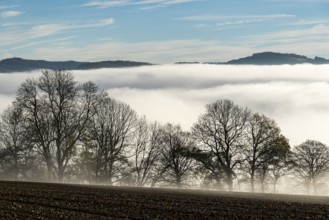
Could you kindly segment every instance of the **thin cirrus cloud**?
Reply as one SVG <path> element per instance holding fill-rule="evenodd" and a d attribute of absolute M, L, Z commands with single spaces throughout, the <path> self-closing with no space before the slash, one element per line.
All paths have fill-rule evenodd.
<path fill-rule="evenodd" d="M 135 42 L 114 41 L 116 40 L 104 40 L 100 45 L 98 42 L 80 47 L 76 47 L 68 45 L 64 47 L 45 45 L 34 50 L 28 57 L 36 59 L 39 57 L 43 57 L 43 59 L 62 60 L 72 59 L 85 61 L 96 60 L 118 60 L 116 59 L 127 60 L 144 61 L 154 63 L 171 63 L 179 61 L 220 61 L 227 60 L 238 57 L 241 55 L 250 55 L 253 50 L 240 44 L 230 45 L 214 41 L 205 41 L 187 39 L 183 40 L 153 41 Z M 48 52 L 52 50 L 52 54 Z"/>
<path fill-rule="evenodd" d="M 0 3 L 0 10 L 10 9 L 13 8 L 18 7 L 15 5 L 1 5 Z M 0 2 L 1 4 L 1 0 Z"/>
<path fill-rule="evenodd" d="M 42 40 L 30 42 L 23 44 L 22 44 L 18 46 L 10 47 L 10 49 L 7 49 L 7 53 L 8 52 L 12 51 L 29 47 L 31 47 L 47 43 L 57 43 L 57 46 L 62 45 L 63 45 L 67 44 L 68 40 L 70 40 L 74 38 L 77 38 L 77 36 L 73 35 L 74 36 L 70 36 L 61 38 L 57 38 L 49 40 Z"/>
<path fill-rule="evenodd" d="M 4 12 L 0 12 L 0 17 L 5 18 L 15 17 L 20 15 L 24 12 L 18 11 L 2 11 Z"/>
<path fill-rule="evenodd" d="M 115 0 L 113 1 L 90 1 L 82 5 L 82 6 L 87 7 L 92 7 L 105 8 L 116 7 L 132 5 L 141 6 L 139 9 L 142 10 L 147 10 L 164 7 L 169 7 L 167 6 L 174 5 L 188 3 L 195 2 L 201 0 L 141 0 L 137 1 L 131 0 Z"/>
<path fill-rule="evenodd" d="M 265 34 L 257 34 L 243 37 L 243 40 L 238 39 L 229 43 L 222 41 L 210 41 L 194 39 L 169 40 L 159 41 L 148 41 L 136 42 L 118 41 L 114 39 L 106 40 L 101 43 L 97 42 L 91 43 L 77 47 L 73 45 L 60 46 L 56 45 L 42 45 L 29 53 L 28 57 L 36 59 L 43 57 L 44 59 L 59 60 L 76 59 L 74 60 L 90 61 L 118 59 L 128 60 L 143 61 L 161 64 L 179 62 L 177 61 L 222 62 L 241 57 L 248 56 L 253 53 L 268 51 L 274 51 L 286 53 L 290 53 L 305 54 L 309 56 L 322 56 L 326 57 L 326 51 L 329 51 L 328 37 L 329 33 L 329 28 L 326 26 L 317 26 L 304 29 L 300 29 L 272 32 Z M 247 39 L 248 44 L 244 43 Z"/>
<path fill-rule="evenodd" d="M 236 16 L 227 16 L 209 15 L 204 15 L 188 16 L 177 18 L 177 20 L 194 21 L 217 21 L 224 20 L 243 19 L 269 19 L 288 18 L 292 18 L 296 17 L 295 15 L 285 14 L 269 14 L 267 15 L 254 15 Z"/>
<path fill-rule="evenodd" d="M 229 27 L 229 28 L 246 24 L 263 22 L 270 21 L 277 19 L 288 19 L 297 17 L 295 15 L 285 14 L 270 14 L 266 15 L 256 15 L 234 16 L 224 16 L 210 15 L 206 15 L 190 16 L 177 18 L 177 20 L 187 21 L 215 23 L 215 25 L 210 25 L 200 24 L 196 27 L 202 28 L 215 29 L 221 28 L 220 29 Z"/>
<path fill-rule="evenodd" d="M 263 34 L 259 35 L 255 38 L 254 36 L 249 36 L 249 41 L 252 37 L 255 40 L 259 43 L 267 43 L 271 42 L 272 44 L 277 43 L 282 43 L 283 40 L 287 43 L 293 43 L 297 41 L 313 42 L 314 46 L 320 40 L 326 40 L 327 43 L 327 37 L 329 34 L 329 26 L 324 24 L 320 24 L 318 25 L 312 26 L 308 28 L 300 29 L 289 30 L 279 31 L 267 34 Z M 311 49 L 306 47 L 304 47 L 309 50 Z"/>
<path fill-rule="evenodd" d="M 293 26 L 297 26 L 312 25 L 317 25 L 329 23 L 329 19 L 322 19 L 320 20 L 299 20 L 299 21 L 288 24 L 288 25 Z"/>
<path fill-rule="evenodd" d="M 106 69 L 79 71 L 72 71 L 78 82 L 93 81 L 103 89 L 107 90 L 110 96 L 127 103 L 141 115 L 145 115 L 149 120 L 156 120 L 162 123 L 168 122 L 181 124 L 183 128 L 187 130 L 196 122 L 199 115 L 205 111 L 204 106 L 218 99 L 230 99 L 240 106 L 245 106 L 256 112 L 263 113 L 276 121 L 281 128 L 284 135 L 288 137 L 292 145 L 296 145 L 308 139 L 315 139 L 329 144 L 329 138 L 327 134 L 329 127 L 329 96 L 329 78 L 328 71 L 329 65 L 306 65 L 259 66 L 209 65 L 165 65 L 118 69 Z M 26 73 L 0 74 L 0 108 L 5 108 L 13 99 L 18 86 L 28 77 L 38 77 L 42 71 Z"/>
<path fill-rule="evenodd" d="M 44 37 L 51 36 L 60 32 L 67 30 L 81 29 L 88 28 L 93 28 L 109 26 L 114 24 L 114 19 L 110 18 L 106 19 L 103 19 L 96 22 L 93 22 L 81 24 L 52 24 L 36 25 L 26 29 L 11 30 L 5 31 L 0 35 L 0 46 L 3 45 L 8 45 L 19 42 L 30 40 L 38 39 Z"/>

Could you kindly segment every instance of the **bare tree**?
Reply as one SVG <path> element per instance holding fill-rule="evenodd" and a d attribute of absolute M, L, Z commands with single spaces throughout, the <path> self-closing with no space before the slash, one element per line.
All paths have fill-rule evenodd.
<path fill-rule="evenodd" d="M 223 169 L 221 165 L 216 160 L 213 155 L 212 152 L 200 150 L 198 147 L 194 147 L 191 152 L 190 154 L 196 161 L 197 162 L 196 167 L 196 171 L 200 176 L 203 180 L 202 184 L 208 188 L 210 187 L 214 187 L 217 189 L 221 189 L 223 185 L 224 175 Z"/>
<path fill-rule="evenodd" d="M 289 174 L 293 167 L 293 162 L 291 158 L 291 153 L 290 151 L 276 156 L 271 160 L 271 165 L 269 170 L 273 180 L 273 191 L 275 194 L 277 186 L 277 185 L 280 178 L 288 174 Z"/>
<path fill-rule="evenodd" d="M 161 160 L 162 166 L 159 172 L 163 172 L 162 180 L 167 183 L 174 184 L 177 188 L 181 187 L 184 181 L 187 180 L 194 171 L 195 166 L 194 159 L 190 155 L 191 150 L 195 145 L 190 133 L 182 131 L 181 127 L 178 125 L 166 124 L 164 128 L 161 136 L 162 150 Z"/>
<path fill-rule="evenodd" d="M 134 181 L 137 186 L 144 186 L 148 184 L 151 185 L 153 184 L 159 173 L 155 173 L 155 169 L 159 162 L 159 157 L 161 153 L 160 145 L 161 131 L 162 131 L 158 123 L 149 124 L 145 118 L 145 116 L 138 121 L 132 145 L 134 153 L 133 159 L 133 171 Z"/>
<path fill-rule="evenodd" d="M 265 192 L 265 187 L 267 183 L 269 177 L 269 173 L 273 168 L 274 164 L 278 158 L 280 160 L 283 158 L 289 153 L 290 146 L 287 138 L 286 138 L 282 135 L 277 136 L 271 143 L 272 146 L 271 149 L 268 153 L 275 156 L 273 158 L 272 156 L 270 160 L 263 160 L 263 163 L 260 163 L 259 169 L 256 170 L 257 175 L 260 183 L 262 192 Z M 269 156 L 265 156 L 266 159 Z"/>
<path fill-rule="evenodd" d="M 200 149 L 204 152 L 208 153 L 211 157 L 208 167 L 215 171 L 221 170 L 225 173 L 226 182 L 230 191 L 233 189 L 233 179 L 235 176 L 235 169 L 237 165 L 241 163 L 241 156 L 246 128 L 246 126 L 250 116 L 250 111 L 235 104 L 229 100 L 219 100 L 206 106 L 206 113 L 202 115 L 192 129 L 194 137 L 198 140 Z"/>
<path fill-rule="evenodd" d="M 317 182 L 327 174 L 329 170 L 329 148 L 322 143 L 314 140 L 307 140 L 307 141 L 295 147 L 293 150 L 294 169 L 296 176 L 300 178 L 304 183 L 307 189 L 308 193 L 310 193 L 310 188 L 312 184 L 313 186 L 314 193 L 316 193 L 316 186 Z"/>
<path fill-rule="evenodd" d="M 104 94 L 98 101 L 99 103 L 96 108 L 95 114 L 92 118 L 87 130 L 86 137 L 89 143 L 94 146 L 96 164 L 95 167 L 95 171 L 96 181 L 105 181 L 110 184 L 119 179 L 120 179 L 120 175 L 124 165 L 128 163 L 128 159 L 127 152 L 134 135 L 134 129 L 136 125 L 137 117 L 135 111 L 131 109 L 128 105 L 115 100 L 107 96 L 107 94 Z"/>
<path fill-rule="evenodd" d="M 243 150 L 246 160 L 246 171 L 249 173 L 251 182 L 251 191 L 254 192 L 255 188 L 255 177 L 257 169 L 261 175 L 262 185 L 263 186 L 267 171 L 268 166 L 270 162 L 275 156 L 279 156 L 279 154 L 289 151 L 289 144 L 286 140 L 285 145 L 279 143 L 280 135 L 280 130 L 275 121 L 268 118 L 266 116 L 255 113 L 250 118 L 248 122 L 248 126 L 246 140 L 247 144 Z M 264 189 L 264 187 L 261 188 Z"/>
<path fill-rule="evenodd" d="M 2 169 L 6 171 L 7 177 L 12 176 L 14 180 L 22 179 L 27 178 L 27 171 L 33 166 L 34 154 L 30 140 L 29 136 L 31 135 L 26 128 L 22 109 L 14 103 L 11 107 L 7 108 L 1 115 L 0 130 L 0 146 L 2 153 L 1 161 Z"/>
<path fill-rule="evenodd" d="M 73 150 L 75 149 L 76 145 L 85 129 L 86 125 L 93 113 L 92 111 L 97 90 L 97 88 L 93 83 L 88 82 L 79 87 L 70 73 L 59 71 L 52 72 L 44 71 L 42 75 L 38 80 L 30 79 L 26 80 L 21 86 L 18 91 L 17 98 L 17 102 L 24 111 L 24 115 L 29 123 L 30 127 L 34 134 L 33 139 L 45 161 L 47 168 L 49 178 L 55 176 L 58 181 L 62 181 L 65 175 L 65 171 L 72 157 Z"/>

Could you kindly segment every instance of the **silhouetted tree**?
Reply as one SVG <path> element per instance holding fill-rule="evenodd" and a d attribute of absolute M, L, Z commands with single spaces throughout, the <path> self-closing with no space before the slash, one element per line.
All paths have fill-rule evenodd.
<path fill-rule="evenodd" d="M 190 133 L 182 131 L 181 127 L 178 125 L 166 124 L 162 132 L 161 137 L 161 151 L 162 149 L 161 160 L 162 165 L 160 171 L 163 172 L 162 180 L 168 183 L 176 185 L 176 187 L 181 187 L 184 181 L 194 172 L 195 164 L 193 159 L 190 155 L 190 151 L 194 146 L 194 142 L 191 137 Z"/>
<path fill-rule="evenodd" d="M 1 115 L 0 128 L 0 136 L 1 166 L 7 178 L 12 177 L 13 180 L 23 179 L 27 179 L 27 171 L 33 167 L 33 164 L 35 153 L 32 148 L 33 146 L 31 142 L 30 135 L 31 135 L 26 128 L 25 122 L 22 109 L 14 103 L 11 107 L 7 108 Z"/>
<path fill-rule="evenodd" d="M 199 119 L 192 129 L 194 137 L 199 141 L 199 149 L 212 156 L 207 160 L 211 162 L 207 167 L 211 168 L 213 173 L 220 170 L 223 170 L 229 190 L 231 191 L 233 187 L 233 178 L 236 176 L 234 171 L 237 165 L 241 163 L 243 144 L 246 128 L 250 115 L 250 111 L 235 104 L 229 100 L 219 100 L 206 106 L 206 111 Z"/>
<path fill-rule="evenodd" d="M 314 194 L 316 191 L 316 186 L 317 182 L 327 174 L 329 170 L 329 148 L 321 142 L 313 140 L 307 140 L 307 141 L 297 146 L 293 149 L 293 153 L 294 167 L 295 175 L 301 179 L 304 183 L 307 189 L 308 193 L 310 193 L 310 186 L 313 185 Z"/>
<path fill-rule="evenodd" d="M 287 152 L 281 153 L 273 158 L 270 163 L 271 163 L 270 169 L 269 169 L 271 177 L 272 177 L 273 181 L 273 191 L 276 192 L 277 184 L 280 178 L 290 173 L 290 172 L 293 168 L 293 164 L 294 164 L 291 157 L 291 152 L 289 151 Z"/>
<path fill-rule="evenodd" d="M 123 103 L 115 100 L 109 97 L 105 94 L 100 98 L 99 98 L 95 113 L 92 117 L 85 136 L 90 145 L 94 146 L 94 151 L 96 163 L 95 168 L 96 181 L 104 181 L 110 184 L 119 179 L 124 167 L 128 165 L 128 148 L 134 136 L 134 130 L 137 120 L 136 112 L 129 107 L 129 105 Z"/>
<path fill-rule="evenodd" d="M 73 76 L 69 73 L 61 71 L 49 72 L 45 70 L 40 78 L 36 79 L 27 79 L 20 87 L 17 94 L 17 103 L 23 109 L 24 117 L 29 123 L 29 128 L 33 133 L 32 139 L 38 147 L 47 166 L 48 174 L 49 178 L 55 176 L 58 181 L 62 181 L 64 177 L 66 169 L 72 157 L 72 153 L 76 145 L 85 129 L 86 125 L 93 113 L 92 111 L 97 90 L 97 88 L 93 83 L 88 82 L 80 86 L 74 81 Z"/>
<path fill-rule="evenodd" d="M 251 191 L 254 192 L 255 188 L 255 176 L 257 170 L 261 175 L 262 189 L 264 189 L 264 182 L 266 175 L 268 166 L 271 164 L 271 160 L 289 150 L 289 146 L 288 141 L 283 142 L 284 138 L 280 133 L 280 130 L 275 121 L 268 118 L 266 116 L 255 113 L 250 118 L 248 121 L 248 126 L 246 140 L 246 145 L 243 150 L 246 160 L 246 170 L 250 176 L 251 184 Z M 282 141 L 282 143 L 279 142 Z"/>
<path fill-rule="evenodd" d="M 214 187 L 217 189 L 221 189 L 223 184 L 224 174 L 222 166 L 215 159 L 212 153 L 208 151 L 204 151 L 196 147 L 194 147 L 191 152 L 190 154 L 196 161 L 197 162 L 196 167 L 196 171 L 200 176 L 200 178 L 204 181 L 201 183 L 207 187 Z"/>
<path fill-rule="evenodd" d="M 156 169 L 159 165 L 159 160 L 161 153 L 161 135 L 162 129 L 160 125 L 156 123 L 149 124 L 144 116 L 143 118 L 139 119 L 136 128 L 134 136 L 132 143 L 133 153 L 134 153 L 133 160 L 133 182 L 138 186 L 153 185 L 160 173 L 156 173 Z"/>
<path fill-rule="evenodd" d="M 274 146 L 272 146 L 273 154 L 276 155 L 269 160 L 265 162 L 261 163 L 259 169 L 256 170 L 261 186 L 262 193 L 263 192 L 265 192 L 266 180 L 268 179 L 268 175 L 270 171 L 273 167 L 273 163 L 274 163 L 276 159 L 280 159 L 279 156 L 283 156 L 287 154 L 289 152 L 290 146 L 288 140 L 282 135 L 281 135 L 275 139 L 274 140 L 274 141 L 270 143 Z"/>

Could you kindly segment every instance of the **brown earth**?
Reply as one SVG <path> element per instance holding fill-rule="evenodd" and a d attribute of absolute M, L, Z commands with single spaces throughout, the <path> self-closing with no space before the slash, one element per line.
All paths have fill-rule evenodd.
<path fill-rule="evenodd" d="M 156 189 L 125 187 L 116 187 L 73 185 L 42 183 L 14 182 L 0 182 L 0 219 L 114 219 L 329 219 L 329 197 L 302 196 L 261 194 L 218 192 L 211 191 L 176 190 L 168 189 Z"/>

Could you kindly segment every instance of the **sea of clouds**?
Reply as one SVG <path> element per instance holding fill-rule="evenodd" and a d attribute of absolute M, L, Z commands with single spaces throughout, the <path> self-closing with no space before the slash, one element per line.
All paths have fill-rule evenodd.
<path fill-rule="evenodd" d="M 205 112 L 204 106 L 218 99 L 231 99 L 238 105 L 248 107 L 253 111 L 263 113 L 276 121 L 281 128 L 283 133 L 290 141 L 291 145 L 297 145 L 308 139 L 315 139 L 329 145 L 329 65 L 306 65 L 261 66 L 209 65 L 198 64 L 196 65 L 169 65 L 149 66 L 133 68 L 86 70 L 87 71 L 72 71 L 77 81 L 82 82 L 91 80 L 101 88 L 107 90 L 110 96 L 127 103 L 141 115 L 145 115 L 149 119 L 164 123 L 168 122 L 181 124 L 184 129 L 188 130 L 197 120 L 200 114 Z M 31 77 L 37 77 L 41 75 L 41 71 L 22 73 L 0 74 L 0 111 L 8 106 L 14 98 L 16 90 L 25 79 Z"/>

